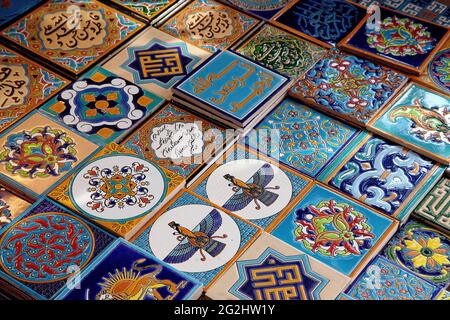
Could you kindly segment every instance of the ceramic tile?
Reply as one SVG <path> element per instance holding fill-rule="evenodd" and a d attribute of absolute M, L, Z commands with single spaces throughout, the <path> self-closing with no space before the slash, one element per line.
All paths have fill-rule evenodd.
<path fill-rule="evenodd" d="M 133 243 L 144 249 L 161 260 L 171 265 L 178 270 L 186 273 L 199 281 L 206 287 L 210 286 L 224 270 L 226 270 L 254 239 L 261 232 L 257 227 L 242 220 L 236 216 L 228 214 L 195 196 L 187 191 L 183 191 L 160 211 L 141 231 L 137 236 L 132 239 Z"/>
<path fill-rule="evenodd" d="M 450 179 L 444 177 L 440 180 L 426 196 L 414 211 L 415 214 L 440 227 L 450 232 Z"/>
<path fill-rule="evenodd" d="M 431 300 L 439 292 L 439 288 L 431 283 L 416 276 L 407 270 L 381 257 L 377 256 L 360 275 L 346 292 L 346 294 L 355 300 Z"/>
<path fill-rule="evenodd" d="M 15 122 L 30 112 L 43 102 L 60 90 L 68 83 L 68 80 L 38 65 L 15 52 L 0 45 L 0 130 L 2 130 Z"/>
<path fill-rule="evenodd" d="M 45 1 L 43 0 L 27 0 L 26 2 L 20 1 L 11 1 L 5 0 L 7 1 L 2 1 L 1 7 L 0 18 L 0 26 L 5 25 L 11 22 L 24 13 L 28 10 L 35 6 L 39 5 Z"/>
<path fill-rule="evenodd" d="M 183 178 L 177 174 L 160 167 L 155 163 L 145 159 L 131 150 L 112 143 L 103 149 L 87 162 L 75 173 L 69 177 L 49 193 L 49 197 L 80 213 L 116 234 L 127 238 L 137 231 L 139 224 L 145 223 L 177 189 L 184 184 Z"/>
<path fill-rule="evenodd" d="M 297 201 L 288 214 L 282 218 L 273 230 L 268 230 L 271 234 L 340 272 L 353 278 L 362 270 L 366 262 L 378 253 L 397 228 L 398 224 L 394 219 L 380 214 L 363 205 L 358 204 L 346 196 L 320 184 L 316 184 Z"/>
<path fill-rule="evenodd" d="M 209 298 L 217 300 L 333 300 L 345 288 L 351 279 L 326 266 L 315 259 L 275 238 L 269 234 L 263 233 L 245 252 L 220 278 L 207 292 Z"/>
<path fill-rule="evenodd" d="M 294 32 L 298 33 L 322 44 L 330 46 L 334 45 L 353 29 L 365 15 L 365 10 L 358 7 L 345 1 L 337 0 L 301 0 L 294 2 L 292 6 L 287 6 L 283 11 L 274 18 L 275 22 Z"/>
<path fill-rule="evenodd" d="M 418 276 L 442 287 L 447 287 L 450 282 L 450 275 L 448 272 L 450 265 L 450 238 L 444 234 L 432 228 L 413 219 L 409 219 L 389 242 L 383 250 L 383 256 L 413 273 Z"/>
<path fill-rule="evenodd" d="M 4 181 L 33 196 L 44 193 L 53 185 L 95 151 L 98 146 L 61 125 L 38 113 L 34 112 L 25 118 L 15 126 L 9 128 L 0 135 L 0 175 Z"/>
<path fill-rule="evenodd" d="M 236 51 L 245 56 L 264 65 L 265 66 L 291 77 L 295 79 L 299 77 L 311 67 L 325 54 L 326 50 L 308 41 L 302 39 L 292 34 L 270 25 L 264 25 L 262 29 L 260 30 L 240 47 Z"/>
<path fill-rule="evenodd" d="M 126 147 L 141 155 L 147 159 L 156 163 L 160 166 L 178 174 L 187 180 L 194 175 L 214 154 L 220 150 L 225 139 L 225 129 L 212 123 L 173 104 L 166 104 L 163 108 L 146 121 L 138 130 L 127 138 L 122 144 Z"/>
<path fill-rule="evenodd" d="M 122 239 L 117 239 L 90 267 L 85 269 L 79 277 L 78 287 L 65 290 L 57 299 L 62 300 L 183 300 L 196 299 L 201 293 L 201 284 L 192 278 L 176 270 L 165 263 L 149 254 L 140 248 L 133 245 Z"/>
<path fill-rule="evenodd" d="M 435 301 L 436 300 L 450 300 L 450 291 L 444 290 L 436 297 Z"/>
<path fill-rule="evenodd" d="M 310 179 L 278 163 L 274 160 L 240 146 L 230 148 L 223 158 L 219 159 L 197 180 L 189 188 L 194 193 L 214 204 L 239 216 L 265 229 L 280 215 L 286 210 L 297 195 L 309 189 L 312 183 Z"/>
<path fill-rule="evenodd" d="M 293 1 L 291 0 L 225 0 L 225 2 L 229 3 L 240 9 L 241 9 L 256 15 L 264 19 L 269 19 L 271 18 L 280 11 L 287 5 Z"/>
<path fill-rule="evenodd" d="M 67 280 L 72 274 L 72 270 L 77 269 L 82 270 L 113 241 L 114 237 L 80 218 L 53 202 L 42 198 L 36 203 L 19 219 L 3 232 L 0 239 L 0 272 L 1 276 L 20 288 L 36 299 L 50 299 L 56 296 L 67 284 Z"/>
<path fill-rule="evenodd" d="M 402 145 L 407 146 L 417 152 L 444 164 L 450 164 L 450 97 L 431 90 L 425 87 L 413 83 L 405 88 L 388 108 L 383 109 L 369 125 L 369 129 L 381 135 Z"/>
<path fill-rule="evenodd" d="M 288 165 L 304 173 L 314 177 L 335 157 L 358 132 L 358 130 L 339 121 L 333 119 L 290 98 L 286 98 L 267 116 L 257 125 L 254 127 L 255 131 L 250 132 L 246 138 L 246 143 L 254 149 L 278 159 L 283 163 Z"/>
<path fill-rule="evenodd" d="M 232 8 L 212 0 L 196 0 L 165 22 L 159 29 L 196 46 L 212 52 L 229 47 L 260 22 L 258 20 L 238 11 Z"/>
<path fill-rule="evenodd" d="M 383 62 L 410 73 L 416 74 L 420 74 L 426 66 L 428 61 L 437 51 L 450 35 L 450 31 L 445 27 L 437 25 L 382 7 L 380 13 L 380 22 L 378 31 L 371 23 L 368 23 L 369 15 L 359 23 L 355 30 L 338 45 L 347 49 Z"/>
<path fill-rule="evenodd" d="M 376 112 L 384 106 L 406 82 L 406 77 L 390 69 L 361 58 L 333 49 L 300 78 L 290 91 L 292 96 L 343 119 L 350 121 L 360 126 L 364 126 L 374 116 Z"/>
<path fill-rule="evenodd" d="M 12 41 L 17 45 L 32 52 L 35 56 L 42 58 L 51 64 L 59 67 L 73 75 L 77 75 L 93 64 L 142 28 L 143 24 L 132 18 L 95 0 L 69 0 L 65 1 L 53 0 L 44 4 L 21 19 L 9 26 L 1 32 L 3 36 Z M 79 24 L 77 21 L 79 16 Z"/>
<path fill-rule="evenodd" d="M 337 158 L 320 174 L 319 179 L 360 201 L 400 220 L 405 220 L 425 194 L 435 184 L 442 174 L 444 169 L 432 161 L 422 157 L 406 148 L 387 141 L 372 135 L 364 133 L 355 138 L 343 152 L 341 157 Z"/>
<path fill-rule="evenodd" d="M 6 228 L 14 221 L 27 209 L 31 206 L 31 200 L 26 198 L 11 190 L 6 186 L 0 184 L 0 232 L 5 228 Z"/>
<path fill-rule="evenodd" d="M 128 9 L 141 16 L 147 19 L 151 19 L 158 14 L 163 11 L 171 5 L 177 2 L 177 0 L 152 0 L 148 1 L 124 0 L 111 0 L 112 2 L 117 4 Z"/>
<path fill-rule="evenodd" d="M 40 109 L 65 125 L 72 128 L 89 139 L 101 145 L 117 140 L 135 127 L 164 102 L 162 98 L 145 90 L 138 86 L 100 67 L 96 67 L 64 90 Z"/>

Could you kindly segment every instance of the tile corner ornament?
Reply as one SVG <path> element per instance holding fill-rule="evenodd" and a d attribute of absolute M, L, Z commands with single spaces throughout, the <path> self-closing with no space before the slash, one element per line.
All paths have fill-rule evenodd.
<path fill-rule="evenodd" d="M 75 0 L 63 1 L 53 0 L 44 4 L 2 31 L 2 35 L 19 46 L 32 52 L 49 63 L 57 65 L 71 74 L 79 74 L 143 27 L 142 23 L 95 0 L 87 0 L 79 1 Z"/>

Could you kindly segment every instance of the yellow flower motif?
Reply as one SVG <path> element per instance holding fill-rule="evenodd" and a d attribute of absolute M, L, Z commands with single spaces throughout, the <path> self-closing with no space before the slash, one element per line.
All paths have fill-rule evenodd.
<path fill-rule="evenodd" d="M 433 269 L 437 268 L 437 265 L 441 266 L 445 264 L 450 264 L 450 262 L 447 255 L 444 255 L 448 252 L 444 248 L 440 248 L 442 245 L 439 237 L 429 238 L 427 241 L 423 238 L 419 237 L 418 240 L 405 240 L 406 248 L 410 250 L 406 255 L 411 258 L 411 262 L 412 261 L 415 268 L 419 268 L 422 267 L 427 268 L 427 265 Z"/>

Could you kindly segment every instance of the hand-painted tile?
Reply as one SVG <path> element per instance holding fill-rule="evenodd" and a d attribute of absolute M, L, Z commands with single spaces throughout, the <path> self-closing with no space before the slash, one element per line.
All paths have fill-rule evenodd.
<path fill-rule="evenodd" d="M 310 179 L 278 163 L 272 159 L 263 156 L 251 150 L 238 145 L 232 148 L 198 179 L 189 188 L 194 193 L 214 204 L 239 216 L 263 228 L 267 228 L 272 222 L 288 208 L 291 202 L 303 191 L 309 189 L 312 183 Z"/>
<path fill-rule="evenodd" d="M 182 10 L 163 24 L 159 29 L 187 42 L 214 53 L 219 49 L 225 49 L 231 45 L 260 22 L 258 20 L 220 3 L 210 0 L 195 0 Z"/>
<path fill-rule="evenodd" d="M 450 238 L 444 234 L 424 224 L 420 223 L 411 218 L 394 236 L 385 247 L 382 254 L 388 259 L 409 270 L 418 276 L 442 287 L 446 287 L 450 282 L 450 274 L 448 271 L 450 267 Z"/>
<path fill-rule="evenodd" d="M 33 298 L 42 299 L 50 299 L 56 296 L 65 286 L 75 267 L 82 270 L 113 241 L 114 237 L 80 218 L 53 202 L 46 199 L 42 199 L 36 203 L 23 215 L 7 229 L 3 233 L 0 239 L 0 273 L 2 277 L 20 288 Z"/>
<path fill-rule="evenodd" d="M 279 90 L 284 90 L 289 82 L 289 78 L 265 68 L 235 53 L 228 51 L 224 51 L 213 56 L 202 66 L 186 77 L 174 87 L 176 94 L 185 95 L 201 104 L 210 107 L 205 112 L 219 114 L 224 120 L 231 119 L 239 126 L 245 127 L 245 122 L 249 119 L 255 117 L 264 106 L 274 95 L 279 94 Z"/>
<path fill-rule="evenodd" d="M 78 287 L 67 289 L 56 298 L 60 300 L 183 300 L 196 299 L 201 293 L 202 285 L 192 278 L 178 271 L 169 265 L 156 258 L 140 248 L 129 243 L 122 239 L 118 239 L 92 264 L 83 270 L 79 278 Z"/>
<path fill-rule="evenodd" d="M 150 19 L 164 10 L 172 4 L 177 2 L 177 0 L 142 0 L 138 1 L 134 0 L 111 0 L 111 1 L 132 11 L 145 18 Z"/>
<path fill-rule="evenodd" d="M 0 46 L 0 130 L 2 130 L 30 112 L 47 99 L 60 90 L 68 83 L 68 80 L 34 63 L 15 52 Z"/>
<path fill-rule="evenodd" d="M 30 200 L 15 192 L 10 190 L 9 188 L 0 184 L 0 232 L 19 217 L 23 212 L 31 206 Z"/>
<path fill-rule="evenodd" d="M 420 74 L 441 45 L 445 42 L 450 33 L 447 28 L 421 20 L 384 8 L 380 10 L 380 23 L 376 27 L 372 24 L 368 22 L 369 16 L 364 19 L 359 24 L 352 33 L 347 36 L 339 45 L 351 51 L 354 51 L 362 55 L 368 56 L 396 67 L 413 74 Z"/>
<path fill-rule="evenodd" d="M 414 211 L 415 214 L 438 226 L 450 232 L 450 179 L 443 177 L 425 197 L 419 205 Z"/>
<path fill-rule="evenodd" d="M 430 78 L 437 88 L 450 95 L 450 43 L 448 43 L 447 48 L 437 53 L 430 62 L 428 68 L 428 74 Z"/>
<path fill-rule="evenodd" d="M 211 53 L 195 47 L 152 27 L 149 27 L 126 47 L 106 63 L 102 66 L 107 70 L 136 84 L 168 100 L 172 97 L 171 89 L 173 85 L 195 69 L 198 65 L 211 55 Z"/>
<path fill-rule="evenodd" d="M 444 169 L 432 161 L 422 157 L 406 148 L 368 134 L 362 134 L 353 140 L 343 152 L 342 157 L 337 158 L 320 174 L 319 179 L 360 201 L 400 220 L 405 220 L 423 196 L 438 180 Z"/>
<path fill-rule="evenodd" d="M 228 214 L 195 196 L 187 191 L 184 191 L 164 207 L 141 231 L 137 236 L 133 238 L 133 243 L 144 249 L 161 260 L 186 273 L 199 281 L 206 287 L 210 286 L 224 270 L 226 270 L 254 239 L 261 232 L 258 228 L 233 215 Z"/>
<path fill-rule="evenodd" d="M 30 51 L 37 56 L 45 60 L 49 63 L 60 67 L 73 75 L 78 75 L 132 35 L 142 28 L 143 24 L 134 19 L 95 0 L 53 0 L 44 4 L 2 31 L 2 35 L 19 46 Z"/>
<path fill-rule="evenodd" d="M 327 46 L 333 46 L 352 30 L 365 15 L 365 10 L 358 7 L 345 1 L 339 0 L 300 0 L 287 7 L 279 14 L 274 19 L 276 23 L 285 27 L 292 31 L 304 36 L 305 35 L 312 40 Z"/>
<path fill-rule="evenodd" d="M 120 139 L 125 134 L 131 130 L 162 104 L 163 99 L 116 75 L 105 70 L 100 67 L 97 67 L 75 82 L 42 107 L 41 110 L 68 126 L 76 130 L 81 134 L 101 145 Z"/>
<path fill-rule="evenodd" d="M 394 219 L 379 214 L 365 206 L 359 204 L 329 188 L 316 184 L 294 204 L 291 210 L 270 233 L 294 247 L 304 252 L 340 272 L 353 278 L 364 266 L 367 261 L 379 251 L 393 233 L 398 224 Z"/>
<path fill-rule="evenodd" d="M 270 19 L 293 0 L 224 0 L 227 2 L 237 7 L 238 8 L 259 16 L 260 17 L 266 19 Z"/>
<path fill-rule="evenodd" d="M 0 12 L 0 26 L 5 25 L 9 23 L 33 7 L 38 5 L 44 2 L 44 0 L 28 0 L 24 2 L 22 1 L 15 1 L 3 0 L 0 6 L 1 7 Z"/>
<path fill-rule="evenodd" d="M 304 173 L 314 177 L 336 156 L 357 133 L 359 131 L 352 127 L 331 118 L 294 100 L 287 98 L 257 125 L 254 127 L 255 131 L 250 132 L 246 138 L 246 143 L 254 149 L 278 159 L 283 163 L 288 165 Z M 268 130 L 274 133 L 273 136 L 268 137 Z"/>
<path fill-rule="evenodd" d="M 392 70 L 361 58 L 343 53 L 336 49 L 332 49 L 304 75 L 300 79 L 290 90 L 290 94 L 306 103 L 331 113 L 338 117 L 348 120 L 358 125 L 363 126 L 373 117 L 375 113 L 385 105 L 406 82 L 406 77 Z"/>
<path fill-rule="evenodd" d="M 299 77 L 311 67 L 327 52 L 322 48 L 312 43 L 302 39 L 281 29 L 268 25 L 264 25 L 263 28 L 236 50 L 239 53 L 270 68 L 295 79 Z"/>
<path fill-rule="evenodd" d="M 450 291 L 445 290 L 441 290 L 443 291 L 434 299 L 437 300 L 446 300 L 450 301 Z"/>
<path fill-rule="evenodd" d="M 160 167 L 155 163 L 142 158 L 131 150 L 112 143 L 108 145 L 87 162 L 78 171 L 68 178 L 49 193 L 49 197 L 82 214 L 120 236 L 129 237 L 136 232 L 138 223 L 144 224 L 161 206 L 185 181 L 176 174 Z"/>
<path fill-rule="evenodd" d="M 263 233 L 245 252 L 219 279 L 207 292 L 208 296 L 215 300 L 327 300 L 333 299 L 351 282 L 349 278 L 319 262 L 315 259 L 275 238 L 267 233 Z"/>
<path fill-rule="evenodd" d="M 178 174 L 186 179 L 194 175 L 201 166 L 208 162 L 211 157 L 222 148 L 224 141 L 225 129 L 213 124 L 206 120 L 182 109 L 173 104 L 167 104 L 138 129 L 135 133 L 130 136 L 121 144 L 141 155 L 145 158 L 156 163 L 160 166 Z"/>
<path fill-rule="evenodd" d="M 3 180 L 28 193 L 32 196 L 44 193 L 53 185 L 95 151 L 99 147 L 61 125 L 38 113 L 34 112 L 16 125 L 9 128 L 0 135 L 0 174 Z"/>
<path fill-rule="evenodd" d="M 379 256 L 377 256 L 366 268 L 353 283 L 350 288 L 346 290 L 346 294 L 355 300 L 431 300 L 440 291 L 439 287 L 417 276 L 405 269 Z"/>

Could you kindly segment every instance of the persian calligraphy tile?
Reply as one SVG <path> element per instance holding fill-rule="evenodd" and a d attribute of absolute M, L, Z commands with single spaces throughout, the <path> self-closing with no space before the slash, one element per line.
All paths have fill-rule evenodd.
<path fill-rule="evenodd" d="M 142 1 L 130 0 L 111 0 L 112 2 L 117 4 L 130 10 L 147 19 L 151 19 L 152 18 L 167 8 L 171 5 L 177 2 L 176 0 L 146 0 Z"/>
<path fill-rule="evenodd" d="M 365 15 L 365 10 L 359 7 L 342 0 L 301 0 L 294 2 L 288 6 L 273 18 L 274 23 L 320 44 L 328 47 L 336 45 L 339 41 L 353 29 Z"/>
<path fill-rule="evenodd" d="M 210 52 L 200 49 L 152 27 L 149 27 L 143 31 L 139 37 L 134 40 L 125 48 L 103 65 L 104 68 L 134 83 L 151 92 L 155 93 L 168 100 L 172 97 L 171 89 L 173 85 L 195 69 L 198 65 L 211 55 Z"/>
<path fill-rule="evenodd" d="M 202 286 L 199 282 L 151 255 L 144 250 L 122 239 L 118 239 L 92 264 L 83 270 L 80 276 L 79 288 L 67 289 L 59 295 L 58 300 L 184 300 L 197 299 L 201 293 Z"/>
<path fill-rule="evenodd" d="M 293 0 L 224 0 L 238 8 L 246 11 L 265 19 L 270 19 Z"/>
<path fill-rule="evenodd" d="M 362 133 L 349 144 L 340 157 L 336 159 L 320 174 L 318 179 L 364 203 L 402 221 L 406 219 L 427 191 L 431 189 L 443 173 L 444 169 L 432 161 L 422 157 L 406 148 L 387 141 L 367 133 Z"/>
<path fill-rule="evenodd" d="M 50 64 L 55 65 L 65 70 L 72 75 L 79 75 L 87 68 L 95 63 L 142 28 L 143 24 L 132 18 L 95 0 L 69 0 L 65 1 L 53 0 L 44 4 L 13 24 L 4 29 L 0 34 L 20 47 L 45 60 Z"/>
<path fill-rule="evenodd" d="M 32 297 L 38 299 L 52 299 L 66 286 L 67 280 L 72 274 L 75 269 L 82 270 L 110 244 L 115 238 L 111 235 L 70 212 L 52 201 L 45 199 L 40 199 L 18 219 L 2 232 L 0 239 L 0 275 L 14 285 L 19 287 Z"/>
<path fill-rule="evenodd" d="M 28 0 L 24 2 L 22 1 L 15 1 L 3 0 L 1 4 L 0 15 L 0 26 L 6 25 L 6 24 L 11 22 L 19 16 L 29 10 L 33 7 L 39 5 L 45 1 L 43 0 Z"/>
<path fill-rule="evenodd" d="M 186 77 L 174 87 L 176 94 L 185 96 L 202 104 L 210 107 L 204 112 L 210 112 L 226 119 L 230 118 L 240 126 L 245 126 L 245 122 L 253 117 L 264 108 L 265 104 L 285 89 L 289 82 L 289 78 L 252 62 L 249 60 L 231 51 L 224 51 L 214 55 L 210 58 L 200 67 Z"/>
<path fill-rule="evenodd" d="M 38 65 L 15 52 L 0 45 L 0 131 L 12 124 L 30 112 L 43 102 L 60 90 L 68 83 L 68 80 Z"/>
<path fill-rule="evenodd" d="M 76 172 L 69 177 L 49 193 L 49 197 L 80 213 L 118 235 L 128 238 L 137 231 L 139 227 L 147 221 L 184 183 L 183 178 L 177 174 L 159 166 L 154 162 L 142 158 L 140 154 L 112 142 L 103 149 L 87 162 Z"/>
<path fill-rule="evenodd" d="M 312 43 L 298 37 L 281 29 L 268 25 L 264 25 L 263 28 L 236 50 L 236 51 L 249 58 L 262 64 L 267 67 L 291 77 L 295 79 L 299 77 L 311 67 L 325 54 L 326 50 Z"/>
<path fill-rule="evenodd" d="M 346 291 L 346 294 L 355 300 L 431 300 L 440 291 L 439 287 L 417 276 L 405 269 L 379 256 L 377 256 L 358 277 Z"/>
<path fill-rule="evenodd" d="M 213 0 L 195 0 L 179 12 L 164 23 L 159 29 L 180 39 L 211 52 L 215 52 L 219 49 L 225 49 L 235 42 L 257 25 L 260 21 L 254 18 Z"/>
<path fill-rule="evenodd" d="M 407 77 L 390 69 L 361 58 L 344 53 L 336 49 L 332 49 L 307 72 L 303 75 L 291 89 L 290 94 L 304 102 L 360 126 L 364 126 L 396 93 L 407 82 Z"/>
<path fill-rule="evenodd" d="M 260 229 L 236 216 L 227 213 L 185 190 L 173 199 L 154 217 L 147 224 L 132 240 L 133 243 L 149 252 L 157 258 L 171 265 L 178 270 L 186 273 L 199 281 L 207 288 L 218 278 L 253 241 L 260 234 Z"/>
<path fill-rule="evenodd" d="M 395 99 L 390 106 L 382 110 L 368 125 L 369 129 L 381 135 L 402 145 L 407 146 L 415 151 L 444 164 L 450 164 L 450 97 L 437 92 L 417 84 L 412 83 L 403 89 Z"/>
<path fill-rule="evenodd" d="M 4 181 L 15 186 L 18 190 L 23 190 L 34 197 L 38 194 L 43 194 L 54 184 L 58 182 L 62 177 L 72 170 L 96 150 L 98 146 L 58 123 L 53 121 L 37 112 L 33 112 L 14 126 L 7 129 L 0 136 L 0 175 Z"/>
<path fill-rule="evenodd" d="M 223 158 L 219 158 L 204 174 L 189 187 L 192 192 L 214 204 L 243 218 L 259 226 L 264 229 L 269 227 L 279 215 L 283 214 L 298 195 L 311 187 L 312 180 L 298 173 L 271 159 L 246 148 L 237 145 L 227 151 Z"/>
<path fill-rule="evenodd" d="M 418 75 L 422 73 L 428 62 L 445 42 L 450 35 L 450 30 L 447 28 L 382 7 L 380 11 L 380 22 L 377 30 L 372 23 L 368 22 L 370 15 L 367 15 L 350 34 L 343 39 L 339 46 L 362 55 L 367 56 L 405 71 L 411 73 Z"/>
<path fill-rule="evenodd" d="M 450 282 L 450 275 L 448 271 L 450 267 L 450 238 L 446 235 L 435 229 L 425 224 L 420 223 L 413 219 L 405 223 L 389 242 L 383 250 L 382 255 L 386 258 L 403 267 L 420 277 L 442 287 L 447 287 Z"/>
<path fill-rule="evenodd" d="M 10 190 L 7 186 L 0 184 L 0 232 L 19 217 L 23 212 L 31 206 L 31 200 L 14 191 Z"/>
<path fill-rule="evenodd" d="M 286 216 L 278 218 L 278 224 L 269 232 L 276 237 L 315 258 L 323 263 L 352 278 L 358 274 L 370 258 L 377 254 L 382 247 L 393 234 L 399 223 L 391 218 L 378 213 L 368 207 L 357 203 L 348 197 L 316 182 L 312 188 L 296 201 Z"/>
<path fill-rule="evenodd" d="M 250 132 L 246 138 L 246 143 L 254 149 L 278 159 L 283 163 L 313 177 L 317 176 L 320 171 L 335 157 L 358 132 L 358 130 L 339 121 L 333 119 L 290 98 L 286 98 L 267 116 L 257 125 L 254 127 L 255 131 Z"/>
<path fill-rule="evenodd" d="M 443 177 L 424 198 L 414 211 L 415 214 L 440 227 L 450 232 L 450 179 Z"/>
<path fill-rule="evenodd" d="M 160 166 L 178 174 L 184 178 L 187 179 L 194 175 L 211 157 L 221 150 L 224 141 L 225 129 L 212 123 L 177 106 L 171 103 L 167 104 L 149 119 L 134 133 L 125 140 L 122 145 L 147 159 L 156 163 Z"/>
<path fill-rule="evenodd" d="M 162 103 L 163 99 L 120 77 L 100 67 L 96 67 L 88 73 L 68 87 L 47 103 L 40 109 L 65 125 L 76 130 L 81 134 L 100 145 L 117 140 L 138 125 Z"/>
<path fill-rule="evenodd" d="M 351 282 L 349 278 L 300 251 L 295 249 L 267 233 L 263 233 L 218 280 L 207 292 L 209 298 L 217 300 L 332 300 Z"/>

